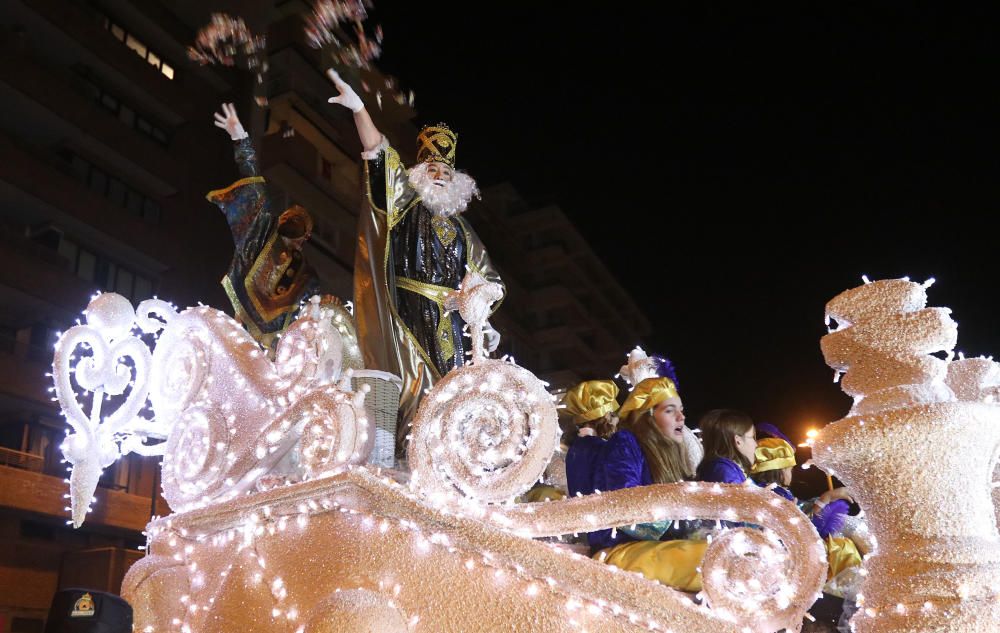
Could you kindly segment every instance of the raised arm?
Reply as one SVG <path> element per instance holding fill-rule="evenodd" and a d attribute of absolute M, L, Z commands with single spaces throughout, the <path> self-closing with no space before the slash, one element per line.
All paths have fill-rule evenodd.
<path fill-rule="evenodd" d="M 236 163 L 241 174 L 246 177 L 260 175 L 253 146 L 236 113 L 234 105 L 222 103 L 222 113 L 214 113 L 214 125 L 226 131 L 235 143 L 234 151 Z"/>
<path fill-rule="evenodd" d="M 374 124 L 361 99 L 351 86 L 344 82 L 337 72 L 331 68 L 327 70 L 327 75 L 335 85 L 340 94 L 327 100 L 331 103 L 336 103 L 350 109 L 354 114 L 354 120 L 364 152 L 369 153 L 377 150 L 383 141 L 383 135 Z"/>

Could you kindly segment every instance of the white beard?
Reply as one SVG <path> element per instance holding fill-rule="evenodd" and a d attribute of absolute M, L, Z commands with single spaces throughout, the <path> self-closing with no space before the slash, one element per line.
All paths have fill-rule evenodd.
<path fill-rule="evenodd" d="M 473 178 L 462 172 L 454 171 L 450 182 L 431 179 L 427 173 L 428 163 L 421 163 L 411 168 L 408 173 L 408 179 L 410 184 L 419 195 L 424 205 L 434 214 L 443 217 L 448 217 L 459 214 L 465 211 L 473 196 L 479 199 L 479 191 Z"/>

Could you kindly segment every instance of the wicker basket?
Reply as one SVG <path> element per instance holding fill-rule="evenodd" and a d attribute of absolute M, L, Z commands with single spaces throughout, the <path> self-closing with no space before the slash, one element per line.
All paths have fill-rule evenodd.
<path fill-rule="evenodd" d="M 392 468 L 394 463 L 396 428 L 402 382 L 400 378 L 390 373 L 374 370 L 354 370 L 352 377 L 352 387 L 357 390 L 366 383 L 371 389 L 365 400 L 365 407 L 369 420 L 374 421 L 373 447 L 367 460 L 368 464 L 385 468 Z"/>

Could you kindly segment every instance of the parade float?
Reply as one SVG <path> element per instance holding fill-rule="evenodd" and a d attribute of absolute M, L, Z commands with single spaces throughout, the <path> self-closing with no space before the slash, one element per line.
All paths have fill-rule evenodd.
<path fill-rule="evenodd" d="M 555 403 L 542 382 L 510 361 L 487 358 L 477 337 L 497 288 L 471 274 L 459 289 L 457 307 L 472 328 L 473 357 L 426 393 L 413 424 L 409 472 L 371 465 L 378 410 L 364 404 L 368 390 L 341 361 L 353 342 L 344 315 L 311 301 L 281 338 L 272 357 L 231 317 L 204 305 L 180 311 L 157 299 L 134 306 L 116 294 L 98 295 L 85 310 L 86 321 L 62 334 L 53 365 L 57 394 L 71 429 L 63 448 L 70 464 L 73 523 L 83 523 L 101 471 L 127 452 L 163 456 L 163 494 L 175 513 L 149 523 L 147 556 L 130 569 L 121 591 L 135 610 L 135 631 L 219 632 L 236 630 L 305 633 L 344 631 L 757 631 L 798 630 L 826 580 L 825 553 L 814 529 L 794 505 L 757 486 L 690 483 L 648 486 L 544 503 L 514 503 L 514 499 L 540 478 L 558 446 Z M 990 475 L 997 466 L 1000 426 L 995 399 L 1000 373 L 992 360 L 935 358 L 955 345 L 956 327 L 945 309 L 925 308 L 925 287 L 906 280 L 869 283 L 834 298 L 826 310 L 839 326 L 822 340 L 824 355 L 856 402 L 850 416 L 827 427 L 815 441 L 815 462 L 849 484 L 865 510 L 876 547 L 864 560 L 861 607 L 851 625 L 858 631 L 1000 631 L 1000 540 Z M 551 537 L 667 518 L 716 520 L 757 526 L 718 530 L 701 565 L 705 589 L 693 597 L 592 559 Z"/>

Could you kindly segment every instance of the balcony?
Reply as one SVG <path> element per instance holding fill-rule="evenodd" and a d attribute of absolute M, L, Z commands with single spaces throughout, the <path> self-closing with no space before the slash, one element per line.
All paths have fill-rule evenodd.
<path fill-rule="evenodd" d="M 64 508 L 69 504 L 64 497 L 68 492 L 68 485 L 62 478 L 15 467 L 0 466 L 0 507 L 8 508 L 68 519 L 68 513 Z M 97 501 L 87 519 L 90 524 L 124 529 L 137 532 L 143 530 L 150 517 L 151 499 L 146 497 L 99 487 L 95 494 Z"/>
<path fill-rule="evenodd" d="M 321 177 L 321 155 L 316 146 L 297 134 L 284 139 L 281 134 L 271 134 L 264 137 L 260 143 L 261 157 L 261 165 L 265 175 L 271 175 L 285 167 L 294 171 L 301 180 L 306 181 L 314 193 L 312 197 L 322 197 L 321 208 L 325 210 L 327 219 L 335 224 L 355 227 L 357 213 L 353 211 L 358 207 L 360 195 L 357 177 L 352 181 L 336 172 L 342 170 L 343 162 L 349 162 L 351 173 L 357 174 L 358 167 L 344 158 L 342 164 L 335 166 L 342 168 L 332 172 L 336 176 L 329 181 Z"/>
<path fill-rule="evenodd" d="M 22 469 L 37 473 L 41 473 L 44 469 L 45 461 L 42 456 L 6 448 L 0 446 L 0 466 Z"/>
<path fill-rule="evenodd" d="M 113 547 L 104 547 L 91 549 L 66 552 L 61 563 L 58 583 L 60 589 L 84 587 L 117 594 L 120 590 L 125 574 L 132 565 L 144 556 L 143 551 Z"/>

